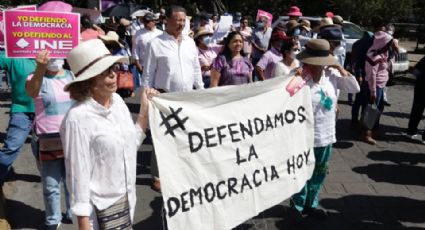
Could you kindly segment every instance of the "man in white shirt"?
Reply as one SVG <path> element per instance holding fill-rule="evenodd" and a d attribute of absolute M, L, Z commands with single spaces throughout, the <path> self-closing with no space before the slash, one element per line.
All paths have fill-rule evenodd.
<path fill-rule="evenodd" d="M 143 84 L 163 92 L 184 92 L 193 90 L 193 88 L 200 89 L 204 89 L 204 84 L 202 80 L 201 68 L 198 58 L 198 50 L 193 39 L 186 35 L 181 34 L 186 23 L 186 11 L 183 7 L 177 6 L 170 6 L 166 11 L 166 29 L 163 34 L 151 40 L 148 44 L 143 58 L 144 76 Z M 158 192 L 160 189 L 160 182 L 155 153 L 153 152 L 151 158 L 151 173 L 153 177 L 153 183 L 152 188 Z"/>
<path fill-rule="evenodd" d="M 136 61 L 136 65 L 139 72 L 142 73 L 143 71 L 143 61 L 145 56 L 145 52 L 148 42 L 152 40 L 154 38 L 164 33 L 160 30 L 156 28 L 156 19 L 153 13 L 147 13 L 143 18 L 143 20 L 144 28 L 138 31 L 135 36 L 135 43 L 133 46 L 133 55 Z"/>
<path fill-rule="evenodd" d="M 186 23 L 186 11 L 183 7 L 177 6 L 171 6 L 166 12 L 167 27 L 163 34 L 153 39 L 148 43 L 143 62 L 144 72 L 144 85 L 158 89 L 164 92 L 183 92 L 192 90 L 193 88 L 202 89 L 204 86 L 202 79 L 200 64 L 198 60 L 198 51 L 193 39 L 186 35 L 181 34 Z"/>

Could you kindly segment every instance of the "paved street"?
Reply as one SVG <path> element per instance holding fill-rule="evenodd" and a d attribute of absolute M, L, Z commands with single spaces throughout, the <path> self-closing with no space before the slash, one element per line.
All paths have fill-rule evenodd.
<path fill-rule="evenodd" d="M 329 171 L 324 188 L 322 188 L 320 205 L 330 213 L 328 219 L 322 223 L 307 219 L 296 226 L 290 218 L 291 213 L 287 201 L 268 210 L 238 227 L 238 229 L 370 229 L 425 229 L 425 145 L 408 139 L 401 134 L 407 126 L 413 95 L 413 87 L 411 83 L 402 78 L 396 81 L 396 85 L 388 87 L 389 102 L 393 105 L 386 108 L 381 120 L 382 125 L 377 145 L 372 146 L 362 142 L 359 130 L 350 126 L 351 108 L 346 102 L 346 93 L 342 92 L 340 98 L 341 113 L 337 125 L 337 133 L 338 141 L 334 146 Z M 10 175 L 9 180 L 4 187 L 7 200 L 8 217 L 14 229 L 42 229 L 44 218 L 44 207 L 40 179 L 36 164 L 31 152 L 28 139 L 19 157 L 14 165 L 14 173 Z M 150 230 L 163 229 L 161 214 L 162 203 L 160 194 L 150 189 L 150 171 L 149 166 L 151 145 L 147 142 L 140 150 L 138 159 L 137 182 L 138 203 L 136 208 L 134 229 L 146 229 Z M 3 93 L 0 97 L 0 143 L 3 139 L 8 120 L 10 101 L 10 95 Z M 129 108 L 133 113 L 138 111 L 138 97 L 127 99 Z M 61 229 L 75 229 L 76 225 L 69 225 L 64 224 Z M 420 128 L 425 128 L 425 120 L 420 123 Z"/>

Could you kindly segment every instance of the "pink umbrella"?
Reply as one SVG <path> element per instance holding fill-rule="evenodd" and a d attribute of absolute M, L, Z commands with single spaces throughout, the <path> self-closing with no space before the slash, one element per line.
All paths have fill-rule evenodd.
<path fill-rule="evenodd" d="M 73 7 L 69 4 L 61 1 L 49 1 L 45 3 L 38 7 L 38 11 L 47 11 L 64 12 L 71 12 Z"/>

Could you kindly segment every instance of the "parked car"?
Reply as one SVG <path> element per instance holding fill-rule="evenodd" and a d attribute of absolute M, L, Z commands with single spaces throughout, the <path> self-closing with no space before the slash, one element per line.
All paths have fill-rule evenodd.
<path fill-rule="evenodd" d="M 353 44 L 363 36 L 365 30 L 359 26 L 353 23 L 348 21 L 343 21 L 342 28 L 346 44 L 346 57 L 345 66 L 346 68 L 350 61 L 352 48 Z M 407 55 L 407 50 L 401 46 L 400 48 L 399 54 L 396 55 L 392 63 L 391 75 L 394 75 L 404 73 L 409 69 L 409 61 Z M 299 19 L 304 19 L 309 20 L 311 24 L 311 28 L 314 28 L 320 24 L 321 17 L 306 17 L 304 16 Z M 280 16 L 271 26 L 274 27 L 280 22 L 287 22 L 290 18 L 287 16 Z"/>

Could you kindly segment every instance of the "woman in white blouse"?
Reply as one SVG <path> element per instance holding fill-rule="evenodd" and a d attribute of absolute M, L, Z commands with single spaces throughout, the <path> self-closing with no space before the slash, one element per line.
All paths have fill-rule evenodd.
<path fill-rule="evenodd" d="M 62 124 L 60 132 L 64 148 L 67 183 L 71 197 L 71 210 L 77 217 L 79 229 L 130 229 L 136 201 L 136 195 L 135 191 L 137 150 L 145 137 L 145 131 L 148 124 L 148 98 L 158 92 L 152 89 L 145 89 L 141 96 L 141 107 L 137 122 L 134 124 L 127 106 L 119 95 L 115 93 L 117 86 L 116 81 L 117 76 L 115 72 L 118 68 L 120 63 L 128 62 L 124 56 L 112 56 L 103 43 L 98 38 L 82 43 L 69 52 L 67 60 L 75 76 L 74 80 L 65 86 L 65 90 L 70 92 L 70 97 L 77 102 L 68 112 Z M 103 219 L 103 215 L 117 214 L 117 219 Z"/>
<path fill-rule="evenodd" d="M 306 183 L 303 189 L 292 197 L 291 204 L 298 212 L 298 217 L 302 219 L 302 215 L 308 215 L 318 219 L 324 219 L 327 215 L 325 211 L 318 209 L 318 195 L 327 173 L 328 162 L 330 158 L 332 148 L 332 144 L 336 142 L 335 130 L 336 124 L 336 113 L 335 109 L 337 104 L 337 89 L 343 89 L 351 93 L 358 93 L 360 89 L 355 77 L 346 71 L 338 63 L 337 59 L 330 54 L 330 45 L 326 40 L 320 39 L 311 39 L 306 45 L 306 49 L 296 56 L 303 64 L 302 76 L 306 82 L 306 86 L 310 87 L 311 96 L 314 119 L 314 145 L 315 167 L 312 177 Z"/>
<path fill-rule="evenodd" d="M 300 49 L 297 42 L 296 42 L 290 37 L 288 37 L 288 39 L 283 41 L 282 44 L 280 52 L 282 53 L 282 55 L 283 59 L 275 65 L 272 75 L 273 79 L 275 77 L 282 77 L 286 78 L 295 75 L 296 70 L 300 67 L 300 62 L 296 59 L 296 55 L 299 53 Z"/>

